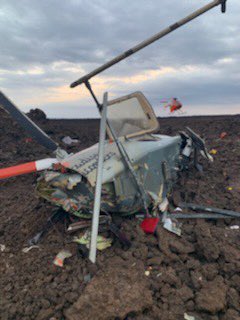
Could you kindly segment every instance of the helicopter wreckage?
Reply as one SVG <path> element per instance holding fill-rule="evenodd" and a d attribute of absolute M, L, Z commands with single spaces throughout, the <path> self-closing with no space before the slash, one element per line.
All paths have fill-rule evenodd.
<path fill-rule="evenodd" d="M 159 122 L 149 102 L 141 92 L 136 92 L 111 101 L 107 101 L 107 94 L 104 95 L 103 103 L 99 102 L 89 82 L 91 78 L 171 32 L 218 5 L 222 5 L 222 12 L 225 12 L 226 0 L 215 0 L 197 11 L 117 57 L 71 84 L 72 88 L 84 83 L 98 106 L 101 117 L 100 136 L 99 143 L 75 154 L 68 154 L 63 150 L 11 102 L 4 94 L 0 92 L 0 104 L 41 144 L 53 152 L 56 157 L 0 170 L 0 179 L 35 171 L 43 171 L 37 181 L 37 191 L 39 195 L 53 204 L 78 217 L 88 217 L 97 216 L 95 234 L 97 233 L 99 212 L 106 213 L 131 214 L 143 211 L 148 217 L 152 214 L 158 214 L 162 209 L 162 204 L 166 203 L 167 197 L 180 171 L 187 170 L 193 163 L 197 169 L 201 170 L 197 157 L 201 155 L 210 161 L 214 160 L 208 152 L 202 139 L 189 128 L 173 137 L 159 134 Z"/>
<path fill-rule="evenodd" d="M 212 162 L 212 157 L 208 152 L 202 139 L 189 128 L 174 137 L 158 134 L 159 128 L 159 123 L 150 104 L 140 91 L 127 96 L 108 102 L 108 124 L 114 131 L 114 138 L 109 129 L 107 130 L 109 138 L 104 142 L 104 157 L 102 175 L 102 187 L 101 208 L 102 212 L 130 214 L 143 211 L 147 208 L 157 208 L 166 198 L 177 176 L 178 172 L 189 168 L 193 154 L 195 166 L 199 167 L 196 157 L 199 153 Z M 39 195 L 53 204 L 61 207 L 66 211 L 80 217 L 91 216 L 93 211 L 94 197 L 98 164 L 98 143 L 89 148 L 74 154 L 69 155 L 59 148 L 55 149 L 58 158 L 40 160 L 45 162 L 49 168 L 41 173 L 37 183 L 37 191 Z M 0 169 L 1 178 L 8 178 L 6 169 Z M 13 105 L 1 92 L 1 102 L 4 100 Z M 119 147 L 119 143 L 129 158 L 127 160 Z M 22 173 L 20 169 L 23 165 L 15 167 L 17 172 Z M 130 162 L 130 169 L 126 165 L 126 160 Z M 131 170 L 134 170 L 134 179 Z"/>
<path fill-rule="evenodd" d="M 178 171 L 188 168 L 192 153 L 197 160 L 196 153 L 201 152 L 206 159 L 213 160 L 207 151 L 203 142 L 197 135 L 188 128 L 186 132 L 182 132 L 177 136 L 173 137 L 155 134 L 158 129 L 158 121 L 150 105 L 140 92 L 113 101 L 108 107 L 108 116 L 109 124 L 113 124 L 116 135 L 131 161 L 131 165 L 137 177 L 137 182 L 132 176 L 130 170 L 127 170 L 118 147 L 111 135 L 104 145 L 104 161 L 102 175 L 102 187 L 101 208 L 102 212 L 132 214 L 150 207 L 156 208 L 163 202 L 177 177 Z M 47 170 L 39 180 L 37 189 L 39 194 L 50 202 L 63 207 L 67 211 L 77 215 L 93 213 L 94 193 L 95 189 L 98 163 L 98 143 L 89 148 L 66 158 L 60 162 L 61 168 L 57 171 Z M 122 122 L 120 118 L 114 120 L 114 114 L 119 114 L 120 109 L 123 116 L 133 115 L 135 119 L 124 118 Z M 140 114 L 141 118 L 136 119 L 136 113 Z M 113 114 L 111 119 L 111 110 Z"/>

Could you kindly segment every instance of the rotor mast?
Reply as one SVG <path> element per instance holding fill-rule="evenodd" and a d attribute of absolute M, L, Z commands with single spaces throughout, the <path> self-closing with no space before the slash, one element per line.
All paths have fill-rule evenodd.
<path fill-rule="evenodd" d="M 70 87 L 73 88 L 79 85 L 84 83 L 86 84 L 91 78 L 107 69 L 137 52 L 142 49 L 146 47 L 156 41 L 162 38 L 177 29 L 191 21 L 201 15 L 215 7 L 221 4 L 221 10 L 224 14 L 226 10 L 226 0 L 215 0 L 201 8 L 197 10 L 191 14 L 175 23 L 164 29 L 158 33 L 147 39 L 130 49 L 121 54 L 99 67 L 94 70 L 71 84 Z"/>

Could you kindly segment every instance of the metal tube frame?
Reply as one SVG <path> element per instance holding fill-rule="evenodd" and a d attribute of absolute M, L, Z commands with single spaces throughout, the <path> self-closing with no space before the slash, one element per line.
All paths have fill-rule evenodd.
<path fill-rule="evenodd" d="M 94 206 L 92 222 L 91 239 L 90 244 L 90 248 L 89 257 L 90 261 L 94 263 L 96 262 L 97 240 L 99 224 L 99 220 L 101 201 L 102 179 L 103 166 L 104 158 L 104 147 L 106 135 L 107 112 L 107 99 L 108 95 L 106 91 L 103 98 L 102 113 L 102 115 L 100 125 L 99 141 L 98 156 L 98 161 L 97 176 L 95 190 Z"/>

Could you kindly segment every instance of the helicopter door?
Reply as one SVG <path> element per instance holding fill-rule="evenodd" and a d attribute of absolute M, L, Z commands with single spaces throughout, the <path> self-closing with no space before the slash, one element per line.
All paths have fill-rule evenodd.
<path fill-rule="evenodd" d="M 108 102 L 108 120 L 111 126 L 114 130 L 117 137 L 125 136 L 126 138 L 130 138 L 146 134 L 153 133 L 159 130 L 159 124 L 153 109 L 148 101 L 145 97 L 141 92 L 136 92 L 131 94 Z M 108 128 L 108 134 L 110 138 L 114 138 L 111 135 Z"/>

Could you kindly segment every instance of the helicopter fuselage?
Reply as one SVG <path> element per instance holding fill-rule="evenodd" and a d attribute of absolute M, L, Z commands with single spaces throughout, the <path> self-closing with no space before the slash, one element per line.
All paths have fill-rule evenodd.
<path fill-rule="evenodd" d="M 147 202 L 149 206 L 160 204 L 165 198 L 173 183 L 177 176 L 181 159 L 181 148 L 182 140 L 180 136 L 151 135 L 127 140 L 122 137 L 121 141 L 129 157 L 140 182 L 145 190 L 148 198 Z M 61 164 L 66 170 L 66 172 L 52 171 L 52 170 L 44 172 L 39 180 L 37 189 L 40 195 L 49 201 L 57 205 L 62 206 L 65 210 L 77 215 L 92 213 L 93 208 L 94 194 L 94 190 L 96 182 L 96 176 L 98 156 L 98 143 L 91 147 L 66 158 Z M 106 139 L 105 146 L 103 172 L 101 210 L 112 213 L 117 212 L 129 214 L 143 210 L 142 200 L 138 189 L 126 167 L 115 143 Z"/>

